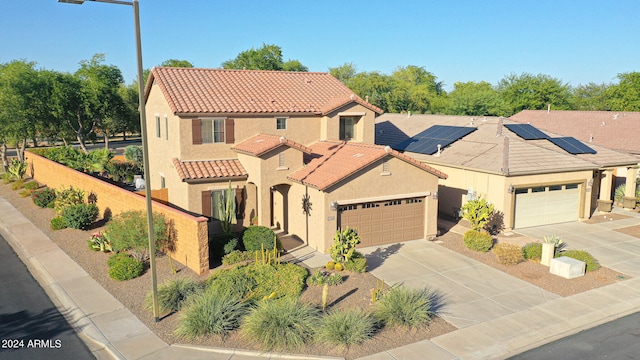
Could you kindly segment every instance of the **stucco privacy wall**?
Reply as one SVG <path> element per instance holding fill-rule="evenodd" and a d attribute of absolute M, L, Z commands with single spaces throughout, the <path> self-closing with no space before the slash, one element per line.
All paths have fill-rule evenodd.
<path fill-rule="evenodd" d="M 26 159 L 30 166 L 29 171 L 33 178 L 39 182 L 56 189 L 72 186 L 83 190 L 88 194 L 92 191 L 97 197 L 97 204 L 102 214 L 108 208 L 113 215 L 130 210 L 146 210 L 146 201 L 144 197 L 99 180 L 87 175 L 32 153 L 26 152 Z M 175 250 L 172 254 L 173 258 L 199 274 L 209 271 L 207 218 L 203 217 L 195 217 L 153 200 L 153 211 L 164 215 L 167 222 L 172 222 L 176 231 Z"/>

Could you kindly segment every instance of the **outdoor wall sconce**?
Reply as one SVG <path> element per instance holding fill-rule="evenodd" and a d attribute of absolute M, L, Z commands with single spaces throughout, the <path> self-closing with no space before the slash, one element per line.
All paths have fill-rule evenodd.
<path fill-rule="evenodd" d="M 337 209 L 338 203 L 335 201 L 331 201 L 330 204 L 330 210 L 332 211 L 336 211 Z"/>
<path fill-rule="evenodd" d="M 512 184 L 510 185 L 509 186 L 507 190 L 508 193 L 511 194 L 513 193 L 515 189 L 513 185 Z"/>
<path fill-rule="evenodd" d="M 434 199 L 438 199 L 438 192 L 433 192 L 431 196 L 433 200 Z"/>
<path fill-rule="evenodd" d="M 592 177 L 591 179 L 589 179 L 588 183 L 587 183 L 589 187 L 593 186 L 594 180 Z"/>

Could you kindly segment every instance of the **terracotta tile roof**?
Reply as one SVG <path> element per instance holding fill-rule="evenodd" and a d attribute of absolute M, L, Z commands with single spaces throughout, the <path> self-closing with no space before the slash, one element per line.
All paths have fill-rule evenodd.
<path fill-rule="evenodd" d="M 633 154 L 640 154 L 640 142 L 637 137 L 640 132 L 640 112 L 592 111 L 573 111 L 555 110 L 551 111 L 541 110 L 524 110 L 509 119 L 521 123 L 528 123 L 542 130 L 566 136 L 572 136 L 588 145 L 595 144 L 611 149 L 622 151 Z"/>
<path fill-rule="evenodd" d="M 334 141 L 322 141 L 311 145 L 313 159 L 303 168 L 288 176 L 289 179 L 320 190 L 324 190 L 362 169 L 387 156 L 393 156 L 440 178 L 447 178 L 446 174 L 397 151 L 387 147 L 368 144 Z"/>
<path fill-rule="evenodd" d="M 145 91 L 147 98 L 153 83 L 158 84 L 174 113 L 185 114 L 252 113 L 300 113 L 325 114 L 351 102 L 355 102 L 364 106 L 379 114 L 383 112 L 380 108 L 366 102 L 330 74 L 315 72 L 299 72 L 189 68 L 155 67 L 151 72 Z"/>
<path fill-rule="evenodd" d="M 598 153 L 590 154 L 571 155 L 547 140 L 524 140 L 502 125 L 516 122 L 504 118 L 501 125 L 500 119 L 495 117 L 482 117 L 431 115 L 413 115 L 409 117 L 405 114 L 383 114 L 376 119 L 376 144 L 393 146 L 404 140 L 417 134 L 434 125 L 474 126 L 479 129 L 442 150 L 440 156 L 409 153 L 414 158 L 429 164 L 458 167 L 478 171 L 507 175 L 519 175 L 545 173 L 553 173 L 582 170 L 595 170 L 601 167 L 624 165 L 631 165 L 638 162 L 635 157 L 588 143 Z M 546 132 L 553 137 L 559 137 L 556 133 Z"/>
<path fill-rule="evenodd" d="M 282 136 L 263 134 L 258 134 L 232 147 L 232 150 L 243 153 L 255 156 L 260 156 L 281 146 L 288 146 L 299 150 L 308 154 L 312 151 L 310 148 L 288 139 Z"/>
<path fill-rule="evenodd" d="M 179 161 L 181 160 L 174 158 L 173 163 L 182 181 L 205 179 L 227 178 L 232 177 L 244 177 L 249 176 L 238 159 L 214 160 Z"/>

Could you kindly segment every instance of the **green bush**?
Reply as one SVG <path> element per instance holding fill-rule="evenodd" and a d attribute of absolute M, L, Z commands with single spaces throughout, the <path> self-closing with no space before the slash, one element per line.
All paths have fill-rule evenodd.
<path fill-rule="evenodd" d="M 88 241 L 88 245 L 90 249 L 94 251 L 111 252 L 112 250 L 111 242 L 105 234 L 99 232 L 91 235 L 90 239 Z"/>
<path fill-rule="evenodd" d="M 331 274 L 331 273 L 318 270 L 312 275 L 307 278 L 307 284 L 314 286 L 321 286 L 325 284 L 332 286 L 338 285 L 343 282 L 343 278 L 340 274 L 336 273 Z"/>
<path fill-rule="evenodd" d="M 527 243 L 523 248 L 523 255 L 525 259 L 534 260 L 540 261 L 542 253 L 542 244 L 537 242 L 530 242 L 532 243 Z"/>
<path fill-rule="evenodd" d="M 334 242 L 329 252 L 333 260 L 337 263 L 343 263 L 348 262 L 355 253 L 356 245 L 360 243 L 361 239 L 356 230 L 346 227 L 345 230 L 338 229 L 334 237 Z"/>
<path fill-rule="evenodd" d="M 244 337 L 251 341 L 259 343 L 267 350 L 280 349 L 295 349 L 303 345 L 313 338 L 314 329 L 318 322 L 319 310 L 306 303 L 301 303 L 297 299 L 285 298 L 279 299 L 262 301 L 243 319 L 241 330 Z"/>
<path fill-rule="evenodd" d="M 29 181 L 31 182 L 27 182 L 24 186 L 25 189 L 30 190 L 35 190 L 39 188 L 40 186 L 40 184 L 36 181 Z"/>
<path fill-rule="evenodd" d="M 210 291 L 219 293 L 224 292 L 228 292 L 246 301 L 250 295 L 257 286 L 258 285 L 255 279 L 250 276 L 245 270 L 243 266 L 239 268 L 220 270 L 214 272 L 206 281 L 206 291 Z"/>
<path fill-rule="evenodd" d="M 321 318 L 319 327 L 316 332 L 315 337 L 319 343 L 331 346 L 334 345 L 346 347 L 353 345 L 360 344 L 372 337 L 376 330 L 376 320 L 370 315 L 364 313 L 360 308 L 353 308 L 349 309 L 336 309 Z"/>
<path fill-rule="evenodd" d="M 523 253 L 523 249 L 519 246 L 515 244 L 503 243 L 499 243 L 491 250 L 496 256 L 498 260 L 501 264 L 510 265 L 514 265 L 519 263 L 524 260 Z"/>
<path fill-rule="evenodd" d="M 483 230 L 479 231 L 473 230 L 469 230 L 463 235 L 463 240 L 466 247 L 470 249 L 475 251 L 486 252 L 490 250 L 493 245 L 493 240 L 490 234 Z"/>
<path fill-rule="evenodd" d="M 10 174 L 11 178 L 17 181 L 22 181 L 23 178 L 26 172 L 28 167 L 27 163 L 18 159 L 12 159 L 9 164 L 7 169 L 7 173 Z"/>
<path fill-rule="evenodd" d="M 64 211 L 62 216 L 65 220 L 68 226 L 69 227 L 74 229 L 87 230 L 96 219 L 97 219 L 99 212 L 97 205 L 93 204 L 77 204 L 66 207 Z"/>
<path fill-rule="evenodd" d="M 473 230 L 477 231 L 481 231 L 489 222 L 494 213 L 494 205 L 488 202 L 485 198 L 480 198 L 467 201 L 461 208 L 462 212 L 462 217 L 470 222 Z"/>
<path fill-rule="evenodd" d="M 164 313 L 180 311 L 183 307 L 188 299 L 195 294 L 201 293 L 205 285 L 191 278 L 178 278 L 161 284 L 158 288 L 157 299 L 160 312 Z M 150 291 L 145 298 L 145 304 L 148 311 L 153 309 L 153 295 Z"/>
<path fill-rule="evenodd" d="M 348 261 L 344 263 L 344 268 L 348 271 L 362 273 L 366 272 L 367 264 L 367 260 L 365 256 L 356 250 Z"/>
<path fill-rule="evenodd" d="M 54 204 L 54 208 L 58 216 L 62 216 L 66 208 L 72 205 L 83 204 L 84 202 L 85 192 L 80 189 L 76 189 L 71 186 L 68 189 L 63 187 L 62 189 L 56 191 L 56 196 Z"/>
<path fill-rule="evenodd" d="M 221 259 L 225 255 L 230 253 L 237 248 L 238 240 L 236 234 L 228 234 L 224 233 L 222 234 L 217 234 L 212 236 L 209 242 L 210 254 L 217 260 Z"/>
<path fill-rule="evenodd" d="M 561 256 L 566 256 L 578 260 L 585 262 L 586 266 L 586 271 L 589 272 L 597 270 L 600 268 L 599 262 L 588 252 L 584 250 L 568 250 L 561 253 Z"/>
<path fill-rule="evenodd" d="M 122 258 L 126 258 L 131 256 L 124 252 L 120 252 L 122 253 L 116 253 L 112 255 L 107 259 L 107 263 L 108 267 L 111 267 L 112 266 L 116 263 L 120 261 L 121 261 Z"/>
<path fill-rule="evenodd" d="M 59 230 L 64 229 L 68 227 L 66 220 L 62 217 L 61 216 L 57 216 L 57 217 L 52 218 L 50 222 L 50 228 L 53 230 Z"/>
<path fill-rule="evenodd" d="M 190 339 L 207 335 L 216 335 L 220 337 L 224 337 L 230 332 L 238 328 L 242 318 L 246 314 L 249 305 L 238 297 L 230 292 L 217 292 L 207 291 L 202 293 L 192 296 L 183 309 L 183 313 L 179 321 L 179 325 L 176 331 L 177 335 Z"/>
<path fill-rule="evenodd" d="M 382 297 L 375 303 L 375 308 L 374 312 L 375 316 L 385 324 L 391 326 L 415 327 L 427 324 L 431 319 L 434 314 L 432 307 L 431 300 L 433 296 L 433 291 L 427 288 L 419 289 L 414 289 L 401 286 L 395 286 L 383 293 Z"/>
<path fill-rule="evenodd" d="M 142 262 L 132 257 L 127 255 L 128 256 L 119 256 L 112 260 L 110 257 L 109 266 L 109 276 L 113 279 L 121 281 L 129 280 L 141 276 L 144 270 L 144 267 Z"/>
<path fill-rule="evenodd" d="M 146 212 L 140 211 L 127 211 L 114 216 L 109 222 L 105 231 L 112 243 L 114 251 L 123 251 L 127 250 L 131 251 L 132 256 L 141 261 L 146 261 L 149 256 L 149 242 L 148 237 Z M 161 249 L 166 244 L 168 237 L 166 224 L 163 214 L 153 213 L 154 237 L 157 249 Z"/>
<path fill-rule="evenodd" d="M 11 189 L 15 191 L 16 190 L 22 189 L 24 186 L 24 180 L 20 179 L 16 180 L 11 184 Z"/>
<path fill-rule="evenodd" d="M 270 229 L 264 226 L 251 226 L 244 231 L 243 238 L 243 243 L 246 250 L 251 252 L 254 251 L 261 251 L 263 244 L 265 250 L 272 250 L 276 245 L 276 236 L 274 232 Z"/>
<path fill-rule="evenodd" d="M 245 251 L 233 250 L 233 251 L 226 255 L 222 258 L 222 264 L 225 265 L 230 265 L 238 263 L 244 261 L 251 260 L 255 259 L 255 254 L 251 252 Z"/>
<path fill-rule="evenodd" d="M 49 188 L 45 188 L 38 191 L 33 192 L 32 197 L 33 203 L 39 207 L 44 208 L 48 207 L 54 203 L 56 196 L 55 190 Z"/>

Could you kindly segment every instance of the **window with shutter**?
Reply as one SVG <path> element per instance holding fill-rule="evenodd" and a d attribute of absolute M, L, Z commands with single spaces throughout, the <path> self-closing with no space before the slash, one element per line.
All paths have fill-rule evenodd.
<path fill-rule="evenodd" d="M 228 144 L 232 144 L 235 142 L 234 133 L 234 119 L 230 118 L 229 118 L 225 120 L 225 125 L 226 141 L 224 141 Z"/>
<path fill-rule="evenodd" d="M 199 119 L 193 119 L 192 122 L 192 144 L 196 145 L 204 143 L 202 142 L 201 127 L 201 120 Z"/>

